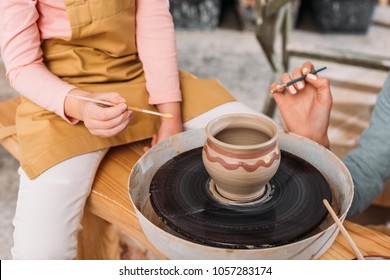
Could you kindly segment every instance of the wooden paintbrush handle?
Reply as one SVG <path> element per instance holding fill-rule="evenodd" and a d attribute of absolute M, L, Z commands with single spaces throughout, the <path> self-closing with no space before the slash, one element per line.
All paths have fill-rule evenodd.
<path fill-rule="evenodd" d="M 325 198 L 323 201 L 323 202 L 325 206 L 331 215 L 333 219 L 346 239 L 349 245 L 350 245 L 358 259 L 360 260 L 364 260 L 364 258 L 354 242 L 348 233 L 332 208 L 329 203 Z"/>
<path fill-rule="evenodd" d="M 68 96 L 81 100 L 85 101 L 92 102 L 103 105 L 112 107 L 113 106 L 117 105 L 115 104 L 107 101 L 96 99 L 83 96 L 75 95 L 68 93 Z M 134 111 L 141 112 L 149 114 L 151 114 L 167 118 L 172 118 L 172 114 L 165 114 L 153 111 L 140 108 L 132 106 L 128 106 L 128 109 Z"/>

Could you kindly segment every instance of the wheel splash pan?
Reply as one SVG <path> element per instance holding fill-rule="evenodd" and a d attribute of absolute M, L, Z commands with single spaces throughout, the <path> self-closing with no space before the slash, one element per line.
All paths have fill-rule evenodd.
<path fill-rule="evenodd" d="M 195 243 L 174 231 L 166 225 L 162 221 L 156 214 L 151 206 L 149 188 L 153 177 L 161 166 L 174 157 L 184 152 L 203 146 L 206 139 L 204 128 L 181 133 L 157 144 L 141 157 L 132 170 L 129 177 L 129 195 L 142 228 L 150 243 L 169 259 L 278 259 L 282 260 L 293 259 L 317 259 L 331 246 L 337 236 L 339 229 L 329 215 L 314 232 L 298 241 L 284 245 L 274 247 L 257 249 L 231 249 L 221 248 Z M 345 166 L 339 158 L 321 145 L 297 135 L 279 131 L 279 142 L 280 148 L 301 158 L 314 166 L 325 177 L 332 191 L 332 205 L 342 222 L 345 218 L 353 199 L 353 183 L 350 174 Z"/>

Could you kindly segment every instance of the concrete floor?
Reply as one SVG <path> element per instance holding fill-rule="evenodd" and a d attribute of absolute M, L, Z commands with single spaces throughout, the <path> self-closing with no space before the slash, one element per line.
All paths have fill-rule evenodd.
<path fill-rule="evenodd" d="M 256 110 L 260 111 L 263 105 L 271 79 L 271 70 L 252 32 L 248 31 L 240 31 L 236 29 L 221 28 L 211 31 L 195 31 L 177 30 L 177 37 L 179 67 L 201 77 L 216 78 L 243 103 Z M 18 163 L 0 146 L 0 259 L 11 259 L 10 250 L 12 246 L 12 236 L 13 228 L 12 223 L 17 195 L 18 183 L 18 177 L 17 173 Z M 323 76 L 329 75 L 329 79 L 337 79 L 337 86 L 333 86 L 333 95 L 342 96 L 346 91 L 338 86 L 343 83 L 339 79 L 341 75 L 346 81 L 361 80 L 357 78 L 367 76 L 368 88 L 379 88 L 386 77 L 386 73 L 351 67 L 339 66 L 334 64 L 326 63 L 327 67 L 331 66 L 332 71 L 324 71 Z M 376 224 L 385 223 L 390 220 L 389 208 L 374 207 L 370 208 L 361 216 L 353 221 L 364 224 Z M 0 62 L 0 101 L 17 95 L 9 86 L 5 76 L 3 66 Z M 300 59 L 293 59 L 290 67 L 297 67 L 304 61 Z M 340 158 L 347 148 L 335 145 L 335 149 L 340 152 Z M 339 141 L 339 130 L 332 130 L 335 142 Z M 348 126 L 343 125 L 345 131 L 351 131 Z M 342 138 L 348 134 L 341 134 Z M 363 97 L 364 100 L 370 100 Z"/>
<path fill-rule="evenodd" d="M 10 259 L 10 249 L 12 245 L 12 234 L 13 232 L 12 217 L 13 219 L 16 203 L 19 178 L 17 171 L 19 166 L 18 162 L 12 157 L 0 145 L 0 259 Z M 8 81 L 5 77 L 5 71 L 0 57 L 0 101 L 2 101 L 17 95 L 15 91 L 9 86 Z"/>

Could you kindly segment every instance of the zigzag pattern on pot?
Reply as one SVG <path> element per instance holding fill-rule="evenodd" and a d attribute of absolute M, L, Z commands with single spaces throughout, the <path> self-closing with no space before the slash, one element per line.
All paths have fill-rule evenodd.
<path fill-rule="evenodd" d="M 274 152 L 270 155 L 266 155 L 261 159 L 258 160 L 258 161 L 251 165 L 241 161 L 237 163 L 231 164 L 232 163 L 227 163 L 225 160 L 220 157 L 216 156 L 211 156 L 209 152 L 209 148 L 206 144 L 204 147 L 204 151 L 207 158 L 210 162 L 217 162 L 225 168 L 229 170 L 235 170 L 241 167 L 248 172 L 252 172 L 256 171 L 259 167 L 264 167 L 266 168 L 271 166 L 275 160 L 279 160 L 280 158 L 280 152 L 278 148 L 276 148 Z M 275 148 L 276 144 L 275 146 L 272 148 Z"/>

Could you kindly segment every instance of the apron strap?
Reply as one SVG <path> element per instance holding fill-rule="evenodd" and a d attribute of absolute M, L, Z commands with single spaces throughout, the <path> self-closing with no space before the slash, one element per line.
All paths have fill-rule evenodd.
<path fill-rule="evenodd" d="M 0 140 L 2 140 L 8 137 L 16 134 L 16 126 L 14 125 L 10 125 L 12 126 L 8 126 L 0 128 Z"/>

